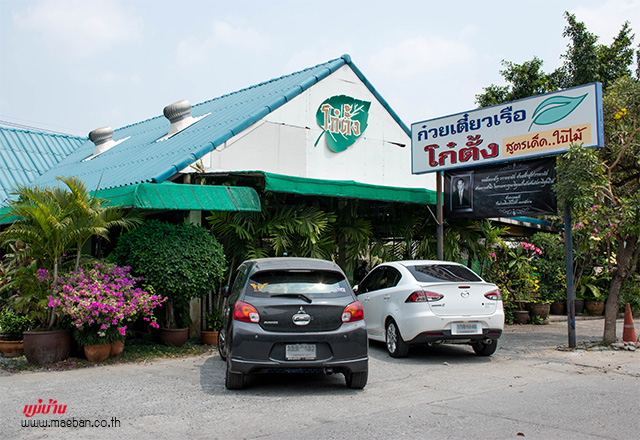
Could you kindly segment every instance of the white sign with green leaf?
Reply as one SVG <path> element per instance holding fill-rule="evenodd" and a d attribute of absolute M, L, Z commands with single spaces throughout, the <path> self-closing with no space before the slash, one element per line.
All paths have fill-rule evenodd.
<path fill-rule="evenodd" d="M 602 88 L 600 82 L 587 85 L 457 114 L 450 116 L 428 120 L 412 124 L 412 173 L 418 174 L 457 168 L 469 167 L 505 161 L 521 160 L 527 158 L 557 154 L 567 151 L 572 144 L 582 144 L 587 147 L 603 147 Z"/>

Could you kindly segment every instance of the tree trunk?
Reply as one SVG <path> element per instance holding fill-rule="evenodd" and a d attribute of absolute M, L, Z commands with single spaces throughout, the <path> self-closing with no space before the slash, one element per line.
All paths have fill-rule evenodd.
<path fill-rule="evenodd" d="M 619 309 L 619 302 L 620 294 L 623 284 L 629 276 L 634 276 L 637 265 L 640 246 L 637 237 L 631 236 L 624 237 L 618 237 L 618 250 L 616 266 L 613 272 L 606 304 L 605 315 L 605 323 L 603 339 L 604 343 L 611 343 L 616 341 L 616 321 Z"/>
<path fill-rule="evenodd" d="M 608 297 L 606 301 L 605 316 L 605 322 L 603 340 L 606 343 L 611 343 L 616 341 L 616 322 L 619 309 L 619 300 L 621 288 L 624 281 L 619 275 L 619 269 L 614 274 L 611 281 L 609 289 Z"/>

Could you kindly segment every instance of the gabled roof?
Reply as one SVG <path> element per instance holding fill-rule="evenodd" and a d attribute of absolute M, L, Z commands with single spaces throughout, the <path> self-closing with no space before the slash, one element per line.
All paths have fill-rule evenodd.
<path fill-rule="evenodd" d="M 122 141 L 111 149 L 88 161 L 81 162 L 93 154 L 94 144 L 88 141 L 35 182 L 47 186 L 57 185 L 56 177 L 73 175 L 83 180 L 90 190 L 102 189 L 145 182 L 161 183 L 278 108 L 291 100 L 344 65 L 348 65 L 409 136 L 411 131 L 401 120 L 353 63 L 347 54 L 339 58 L 226 95 L 192 106 L 191 116 L 203 118 L 188 128 L 165 140 L 156 141 L 166 135 L 170 124 L 163 115 L 129 126 L 114 131 L 113 141 Z"/>
<path fill-rule="evenodd" d="M 0 205 L 7 199 L 11 191 L 15 189 L 17 185 L 28 185 L 45 172 L 60 162 L 67 156 L 87 141 L 87 138 L 16 129 L 12 128 L 0 127 Z"/>

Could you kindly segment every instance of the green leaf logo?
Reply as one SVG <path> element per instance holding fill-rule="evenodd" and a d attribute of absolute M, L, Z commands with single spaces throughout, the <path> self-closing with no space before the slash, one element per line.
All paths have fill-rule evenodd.
<path fill-rule="evenodd" d="M 534 124 L 539 125 L 548 125 L 559 121 L 568 116 L 574 110 L 577 108 L 587 95 L 587 94 L 577 97 L 555 96 L 543 101 L 536 109 L 532 117 L 533 120 L 529 128 L 529 132 Z"/>
<path fill-rule="evenodd" d="M 323 102 L 318 109 L 316 116 L 317 123 L 324 130 L 313 145 L 316 146 L 322 136 L 326 134 L 327 144 L 330 149 L 335 152 L 340 152 L 345 150 L 354 143 L 362 134 L 368 126 L 368 122 L 369 110 L 371 103 L 366 101 L 362 101 L 345 95 L 341 95 L 331 97 Z"/>

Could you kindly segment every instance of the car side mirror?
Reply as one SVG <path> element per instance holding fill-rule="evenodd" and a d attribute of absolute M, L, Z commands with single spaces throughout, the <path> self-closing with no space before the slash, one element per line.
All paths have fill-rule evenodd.
<path fill-rule="evenodd" d="M 355 295 L 356 294 L 357 296 L 358 292 L 358 289 L 359 285 L 354 285 L 352 289 Z"/>
<path fill-rule="evenodd" d="M 228 284 L 222 287 L 222 295 L 224 298 L 228 298 L 230 293 Z"/>

